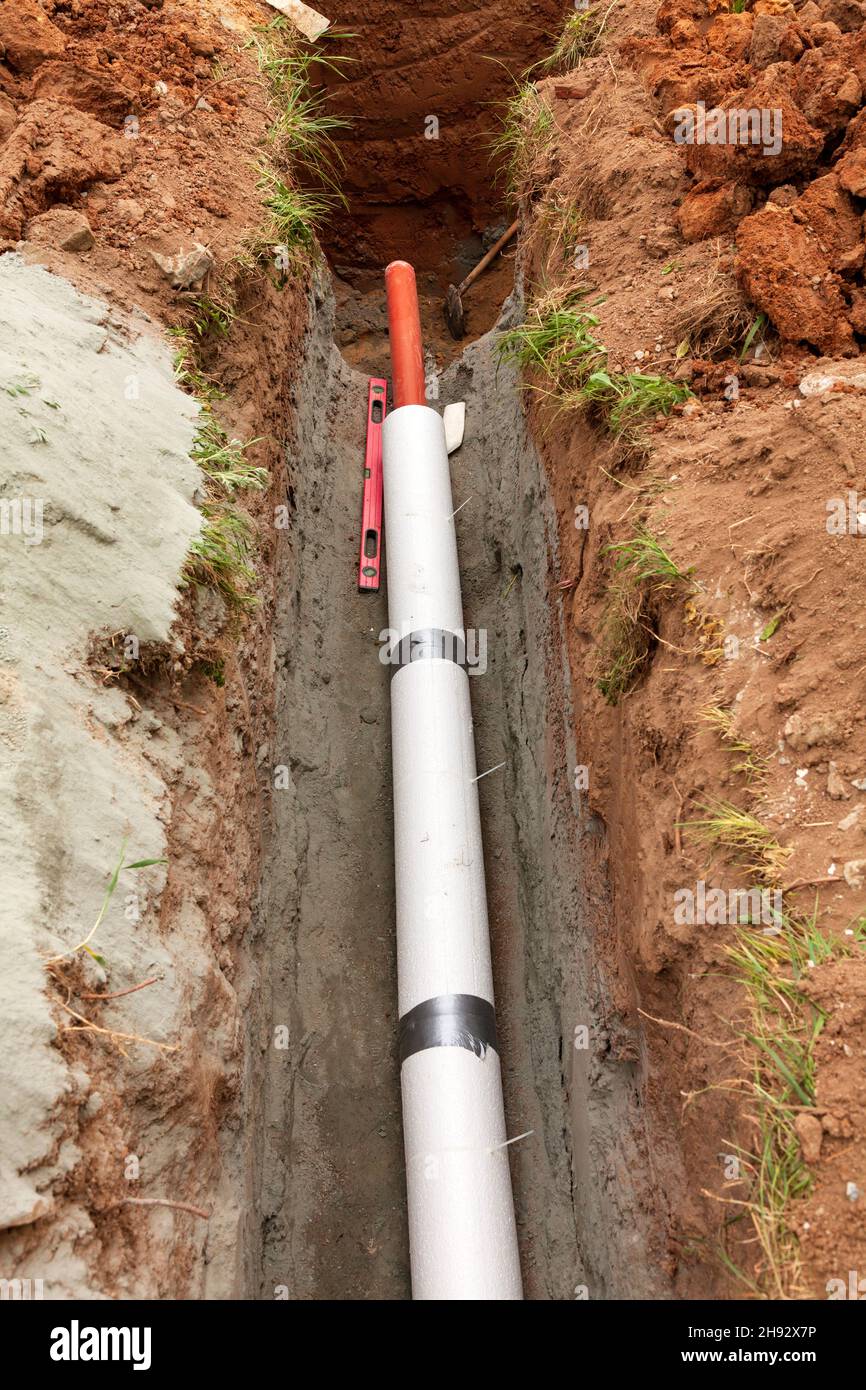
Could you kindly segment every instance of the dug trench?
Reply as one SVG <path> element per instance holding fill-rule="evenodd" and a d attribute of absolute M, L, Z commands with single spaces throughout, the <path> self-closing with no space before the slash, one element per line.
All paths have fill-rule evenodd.
<path fill-rule="evenodd" d="M 471 326 L 480 336 L 460 354 L 440 337 L 437 298 L 504 217 L 477 167 L 463 189 L 437 140 L 421 142 L 428 91 L 412 110 L 418 155 L 410 159 L 372 58 L 351 84 L 378 104 L 350 158 L 350 219 L 325 234 L 336 273 L 336 338 L 351 366 L 386 372 L 380 261 L 406 253 L 421 267 L 433 398 L 467 401 L 467 440 L 451 462 L 467 625 L 488 633 L 489 669 L 472 682 L 491 918 L 514 1187 L 529 1297 L 824 1296 L 840 1268 L 859 1268 L 863 1112 L 854 1059 L 863 1053 L 862 862 L 855 854 L 858 807 L 837 820 L 837 806 L 866 784 L 859 702 L 841 632 L 819 615 L 843 610 L 859 580 L 845 541 L 827 552 L 826 495 L 863 476 L 862 409 L 844 358 L 861 354 L 860 286 L 846 282 L 829 320 L 803 289 L 831 239 L 791 268 L 791 283 L 807 295 L 787 321 L 771 256 L 752 266 L 755 230 L 815 222 L 813 175 L 851 215 L 852 265 L 862 257 L 860 160 L 820 134 L 845 129 L 850 108 L 810 106 L 812 67 L 835 81 L 864 63 L 860 5 L 798 6 L 816 33 L 810 48 L 766 0 L 745 20 L 724 4 L 642 2 L 613 7 L 603 45 L 567 84 L 542 79 L 522 108 L 522 279 L 495 324 L 508 263 Z M 298 523 L 285 583 L 297 606 L 279 626 L 285 670 L 280 727 L 293 769 L 293 804 L 275 801 L 282 866 L 267 869 L 267 895 L 292 916 L 277 1016 L 293 1011 L 297 1065 L 289 1100 L 275 1057 L 262 1095 L 272 1160 L 259 1165 L 268 1178 L 262 1293 L 284 1284 L 310 1298 L 352 1287 L 374 1297 L 408 1292 L 394 1024 L 392 921 L 386 675 L 374 658 L 386 612 L 333 582 L 357 548 L 357 483 L 365 385 L 331 349 L 324 307 L 315 321 L 293 452 Z M 771 969 L 796 988 L 808 1038 L 794 1085 L 757 1068 L 745 1045 L 768 1021 L 732 960 L 755 932 L 714 933 L 670 913 L 677 890 L 709 873 L 739 887 L 746 869 L 722 831 L 715 863 L 699 840 L 702 808 L 740 815 L 743 803 L 781 859 L 770 871 L 784 899 L 790 958 L 770 947 Z M 773 53 L 805 54 L 793 88 L 818 129 L 804 133 L 792 111 L 778 190 L 756 191 L 705 227 L 689 222 L 704 198 L 732 191 L 688 181 L 705 150 L 682 152 L 670 138 L 671 111 L 706 95 L 719 64 L 732 93 L 762 70 L 768 32 Z M 525 318 L 542 332 L 581 302 L 564 354 L 572 364 L 596 326 L 622 380 L 669 390 L 670 407 L 651 419 L 648 458 L 623 462 L 621 435 L 590 409 L 545 414 L 496 355 L 497 334 Z M 612 596 L 610 549 L 663 534 L 683 565 L 647 596 L 651 644 L 618 702 L 600 691 Z M 729 762 L 731 738 L 758 754 L 760 792 Z M 597 313 L 585 314 L 586 278 L 575 274 L 575 242 L 589 249 Z M 549 358 L 531 381 L 553 395 L 570 384 Z M 313 735 L 299 716 L 311 668 L 319 674 Z M 748 70 L 717 54 L 732 35 L 750 41 Z M 491 95 L 480 82 L 454 102 L 462 113 Z M 309 403 L 330 400 L 330 443 Z M 354 225 L 371 233 L 356 261 L 348 252 Z M 828 586 L 811 610 L 800 596 L 819 579 Z M 593 515 L 588 537 L 573 523 L 580 501 Z M 808 909 L 796 895 L 818 886 L 827 895 Z M 585 795 L 575 770 L 591 761 L 593 782 Z M 346 839 L 345 820 L 362 817 L 361 840 Z M 770 499 L 790 487 L 785 522 Z M 761 518 L 742 548 L 733 535 Z M 796 195 L 798 216 L 773 210 Z M 815 362 L 828 370 L 813 398 Z M 728 733 L 707 733 L 708 711 Z M 789 632 L 770 651 L 783 614 Z M 808 803 L 797 798 L 815 769 Z"/>
<path fill-rule="evenodd" d="M 267 1137 L 260 1167 L 263 1248 L 250 1265 L 261 1270 L 261 1296 L 282 1285 L 304 1298 L 404 1297 L 409 1289 L 398 1071 L 394 1053 L 396 988 L 387 667 L 378 660 L 380 632 L 387 627 L 385 596 L 360 595 L 346 579 L 357 557 L 358 487 L 367 379 L 352 372 L 331 343 L 334 305 L 328 296 L 314 320 L 299 396 L 298 434 L 293 444 L 296 521 L 277 586 L 284 593 L 275 634 L 278 700 L 275 757 L 288 768 L 288 790 L 275 794 L 272 846 L 265 868 L 262 915 L 272 991 L 269 1016 L 288 1023 L 291 1053 L 268 1050 L 257 1130 Z M 452 465 L 467 628 L 486 634 L 488 666 L 472 683 L 478 768 L 494 770 L 479 784 L 509 1131 L 514 1136 L 513 1173 L 528 1297 L 567 1300 L 583 1286 L 602 1296 L 650 1296 L 660 1291 L 641 1191 L 646 1145 L 641 1121 L 638 1045 L 613 1012 L 591 942 L 608 905 L 605 830 L 581 805 L 576 789 L 569 685 L 553 579 L 558 570 L 555 518 L 512 372 L 496 372 L 491 334 L 472 344 L 442 378 L 440 401 L 467 401 L 467 436 Z M 583 1027 L 594 1041 L 590 1051 L 575 1041 Z"/>
<path fill-rule="evenodd" d="M 482 822 L 509 1133 L 515 1137 L 512 1165 L 526 1292 L 532 1298 L 664 1296 L 659 1225 L 651 1220 L 638 1039 L 616 1015 L 593 943 L 610 908 L 605 830 L 575 789 L 573 719 L 563 636 L 556 519 L 513 369 L 497 369 L 494 350 L 499 329 L 521 315 L 518 289 L 495 324 L 514 265 L 497 266 L 470 324 L 490 329 L 467 346 L 447 345 L 441 311 L 443 287 L 484 249 L 466 230 L 496 219 L 499 207 L 484 156 L 464 169 L 465 215 L 435 166 L 440 149 L 404 133 L 431 103 L 421 84 L 415 112 L 381 117 L 393 127 L 371 147 L 363 100 L 358 123 L 368 147 L 348 160 L 350 170 L 376 169 L 375 187 L 356 178 L 343 233 L 330 231 L 337 292 L 324 285 L 313 305 L 289 453 L 294 522 L 277 573 L 275 762 L 283 769 L 285 786 L 274 794 L 272 831 L 263 871 L 260 950 L 268 962 L 264 1016 L 288 1025 L 289 1052 L 267 1048 L 254 1086 L 257 1187 L 245 1263 L 251 1296 L 272 1297 L 275 1288 L 301 1298 L 402 1298 L 410 1293 L 398 1068 L 395 1054 L 396 998 L 388 669 L 379 659 L 380 633 L 388 626 L 385 595 L 359 595 L 350 579 L 357 559 L 367 377 L 352 369 L 388 375 L 382 258 L 407 254 L 418 261 L 432 403 L 467 402 L 467 437 L 451 463 L 466 626 L 485 635 L 488 668 L 473 681 L 473 709 L 480 782 Z M 438 105 L 446 129 L 456 102 L 437 61 Z M 354 97 L 375 84 L 362 34 Z M 461 88 L 461 126 L 471 125 L 482 90 Z M 346 6 L 345 24 L 361 27 L 363 9 Z M 445 213 L 459 224 L 443 237 Z"/>

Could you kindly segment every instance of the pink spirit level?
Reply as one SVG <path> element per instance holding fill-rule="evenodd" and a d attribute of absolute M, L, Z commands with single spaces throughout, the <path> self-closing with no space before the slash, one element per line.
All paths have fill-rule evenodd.
<path fill-rule="evenodd" d="M 359 590 L 377 592 L 380 587 L 383 506 L 382 427 L 386 412 L 387 381 L 373 378 L 369 385 L 360 560 L 359 573 Z"/>

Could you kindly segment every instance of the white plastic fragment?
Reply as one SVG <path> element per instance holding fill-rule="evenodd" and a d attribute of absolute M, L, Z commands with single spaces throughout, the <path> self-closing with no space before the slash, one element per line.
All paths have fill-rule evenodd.
<path fill-rule="evenodd" d="M 462 445 L 465 431 L 465 417 L 466 409 L 465 402 L 460 401 L 450 404 L 445 407 L 443 414 L 447 453 L 451 454 Z"/>

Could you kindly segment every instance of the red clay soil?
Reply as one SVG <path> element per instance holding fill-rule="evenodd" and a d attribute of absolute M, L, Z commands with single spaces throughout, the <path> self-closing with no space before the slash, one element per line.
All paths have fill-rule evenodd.
<path fill-rule="evenodd" d="M 726 1155 L 756 1149 L 755 1102 L 748 1088 L 754 1058 L 734 1044 L 732 1028 L 750 1031 L 750 1004 L 727 955 L 732 927 L 677 923 L 673 895 L 701 879 L 728 889 L 746 882 L 736 863 L 708 852 L 683 825 L 715 798 L 755 813 L 789 853 L 782 876 L 786 908 L 808 916 L 816 905 L 819 930 L 848 948 L 866 909 L 866 748 L 863 539 L 856 533 L 857 496 L 866 490 L 862 285 L 866 185 L 859 182 L 866 76 L 866 6 L 839 0 L 794 5 L 758 0 L 736 16 L 724 0 L 631 0 L 613 11 L 601 54 L 583 63 L 581 100 L 557 97 L 555 81 L 543 85 L 559 128 L 550 162 L 524 207 L 531 234 L 525 254 L 528 281 L 589 286 L 613 369 L 662 374 L 692 385 L 696 398 L 648 430 L 649 457 L 636 459 L 581 413 L 559 416 L 531 407 L 561 519 L 562 572 L 577 712 L 578 759 L 591 765 L 588 803 L 609 830 L 616 905 L 606 942 L 598 942 L 625 1017 L 643 1031 L 645 1089 L 657 1145 L 652 1159 L 668 1214 L 670 1271 L 677 1296 L 749 1297 L 755 1289 L 729 1278 L 712 1253 L 722 1248 L 757 1288 L 779 1292 L 749 1224 L 750 1183 L 725 1174 Z M 799 1237 L 802 1273 L 784 1285 L 789 1294 L 827 1298 L 829 1282 L 866 1267 L 866 1034 L 866 961 L 857 947 L 851 957 L 810 965 L 803 989 L 828 1016 L 815 1049 L 815 1101 L 796 1112 L 796 1130 L 812 1193 L 789 1204 L 787 1219 Z M 612 708 L 598 690 L 599 648 L 612 566 L 607 545 L 628 539 L 639 521 L 658 537 L 696 586 L 674 586 L 648 600 L 648 665 L 630 692 Z M 699 101 L 738 108 L 770 102 L 785 113 L 779 162 L 747 151 L 676 144 L 674 110 Z M 731 710 L 736 736 L 768 761 L 765 780 L 751 786 L 701 711 L 710 706 Z M 591 269 L 575 271 L 550 231 L 552 209 L 576 209 Z M 857 378 L 809 395 L 808 375 L 818 370 Z M 589 532 L 575 529 L 575 505 L 591 509 Z"/>
<path fill-rule="evenodd" d="M 349 205 L 325 229 L 323 240 L 337 279 L 338 337 L 346 358 L 363 369 L 382 371 L 381 345 L 384 329 L 381 288 L 382 268 L 392 259 L 412 259 L 420 279 L 425 340 L 440 366 L 461 350 L 445 333 L 441 306 L 448 283 L 459 283 L 513 217 L 491 163 L 491 145 L 499 126 L 500 106 L 514 91 L 516 77 L 550 50 L 564 11 L 563 0 L 497 0 L 475 7 L 453 0 L 387 0 L 373 7 L 358 0 L 337 0 L 328 11 L 337 26 L 355 37 L 341 46 L 353 57 L 341 76 L 328 79 L 333 95 L 331 109 L 351 123 L 336 137 L 346 160 L 340 183 Z M 507 255 L 475 285 L 465 300 L 470 338 L 492 327 L 513 282 L 513 260 Z"/>
<path fill-rule="evenodd" d="M 420 270 L 449 270 L 447 256 L 455 242 L 478 231 L 502 210 L 501 189 L 492 184 L 489 146 L 499 123 L 496 105 L 511 95 L 517 75 L 548 51 L 563 14 L 562 0 L 515 0 L 472 7 L 455 0 L 423 0 L 409 7 L 400 0 L 386 0 L 374 10 L 357 0 L 340 0 L 330 8 L 336 25 L 356 35 L 351 44 L 352 63 L 343 79 L 335 79 L 333 108 L 352 123 L 339 137 L 347 161 L 342 187 L 356 213 L 328 232 L 326 242 L 354 264 L 377 267 L 405 251 L 408 235 Z M 418 147 L 430 117 L 438 119 L 438 136 Z"/>

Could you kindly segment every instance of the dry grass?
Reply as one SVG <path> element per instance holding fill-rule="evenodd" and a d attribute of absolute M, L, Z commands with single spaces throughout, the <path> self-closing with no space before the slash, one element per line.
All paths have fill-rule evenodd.
<path fill-rule="evenodd" d="M 767 759 L 755 750 L 751 742 L 743 737 L 737 729 L 733 711 L 727 707 L 715 705 L 708 705 L 699 711 L 700 718 L 714 728 L 722 741 L 731 753 L 737 756 L 737 760 L 732 766 L 732 772 L 743 775 L 751 785 L 762 784 L 766 779 L 769 769 Z"/>
<path fill-rule="evenodd" d="M 600 0 L 598 4 L 590 4 L 568 16 L 560 33 L 553 51 L 540 65 L 543 70 L 560 74 L 572 71 L 600 50 L 606 26 L 612 12 L 620 0 L 612 0 L 607 6 Z"/>
<path fill-rule="evenodd" d="M 689 285 L 687 300 L 675 315 L 672 325 L 674 336 L 687 346 L 691 354 L 707 357 L 727 357 L 737 351 L 750 327 L 753 316 L 743 299 L 733 276 L 715 265 L 704 287 Z"/>
<path fill-rule="evenodd" d="M 538 277 L 543 285 L 550 283 L 555 265 L 573 267 L 576 251 L 583 242 L 585 222 L 584 215 L 571 192 L 560 183 L 550 186 L 537 206 L 525 243 L 527 260 L 531 264 L 533 255 L 537 255 L 542 267 Z"/>
<path fill-rule="evenodd" d="M 752 880 L 763 886 L 777 886 L 781 883 L 784 870 L 792 851 L 780 844 L 770 829 L 753 814 L 742 810 L 730 803 L 719 800 L 708 802 L 699 808 L 703 813 L 703 817 L 685 822 L 681 825 L 693 838 L 739 863 Z"/>
<path fill-rule="evenodd" d="M 518 199 L 536 197 L 550 179 L 550 161 L 555 141 L 556 125 L 552 109 L 546 98 L 531 81 L 516 82 L 513 96 L 503 104 L 499 130 L 491 143 L 492 161 L 502 169 L 506 189 L 510 197 Z"/>
<path fill-rule="evenodd" d="M 676 587 L 691 584 L 690 572 L 680 569 L 658 539 L 642 526 L 637 526 L 630 540 L 608 546 L 606 553 L 615 555 L 614 570 L 608 590 L 595 673 L 599 688 L 608 704 L 615 705 L 631 690 L 646 666 L 656 637 L 650 611 L 652 599 L 669 592 Z"/>
<path fill-rule="evenodd" d="M 817 1069 L 815 1046 L 828 1018 L 802 987 L 812 968 L 832 959 L 857 955 L 864 951 L 864 922 L 857 922 L 850 938 L 826 936 L 817 926 L 818 902 L 809 917 L 785 913 L 774 935 L 741 926 L 726 954 L 748 996 L 748 1020 L 734 1028 L 738 1051 L 748 1062 L 749 1074 L 725 1089 L 736 1089 L 749 1098 L 755 1138 L 749 1150 L 733 1144 L 748 1191 L 742 1196 L 742 1180 L 737 1181 L 730 1196 L 718 1198 L 732 1209 L 733 1216 L 725 1222 L 725 1242 L 717 1252 L 728 1270 L 755 1298 L 785 1300 L 805 1297 L 794 1203 L 801 1201 L 812 1188 L 812 1175 L 804 1159 L 795 1121 L 799 1114 L 812 1110 L 816 1103 Z M 750 1269 L 741 1267 L 745 1256 Z"/>
<path fill-rule="evenodd" d="M 646 594 L 623 575 L 616 575 L 608 590 L 602 626 L 601 639 L 595 667 L 595 675 L 599 689 L 607 703 L 615 707 L 632 689 L 647 665 L 651 652 L 653 637 L 648 615 Z"/>

